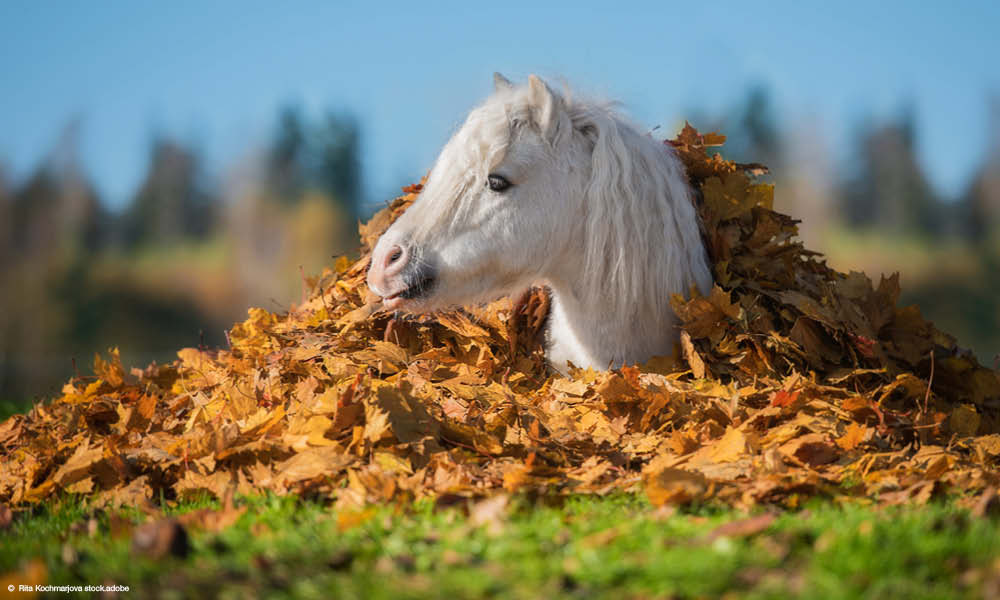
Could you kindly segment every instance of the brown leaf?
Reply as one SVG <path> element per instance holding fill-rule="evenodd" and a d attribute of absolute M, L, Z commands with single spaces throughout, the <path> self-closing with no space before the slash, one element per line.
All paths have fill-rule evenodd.
<path fill-rule="evenodd" d="M 56 471 L 51 480 L 57 485 L 65 487 L 86 477 L 93 467 L 103 459 L 103 449 L 98 446 L 90 446 L 87 441 L 76 447 L 76 450 L 62 466 Z"/>
<path fill-rule="evenodd" d="M 972 445 L 981 458 L 981 460 L 986 460 L 989 456 L 991 458 L 1000 456 L 1000 434 L 991 434 L 981 436 L 972 441 Z"/>
<path fill-rule="evenodd" d="M 109 359 L 105 360 L 95 353 L 94 360 L 94 371 L 96 375 L 113 387 L 120 387 L 124 382 L 125 373 L 120 358 L 120 354 L 117 348 L 113 348 L 108 351 Z"/>
<path fill-rule="evenodd" d="M 643 478 L 645 491 L 651 503 L 655 506 L 686 504 L 702 498 L 707 488 L 706 478 L 701 474 L 674 468 L 666 468 L 652 472 L 645 473 Z"/>
<path fill-rule="evenodd" d="M 880 495 L 879 500 L 886 505 L 895 505 L 909 503 L 920 505 L 926 504 L 932 496 L 935 489 L 935 481 L 921 481 L 904 489 L 892 492 L 887 492 Z"/>
<path fill-rule="evenodd" d="M 354 462 L 353 457 L 339 453 L 336 449 L 324 448 L 311 448 L 294 455 L 290 458 L 276 465 L 274 477 L 279 480 L 288 484 L 309 480 L 322 476 L 335 476 L 342 470 Z"/>
<path fill-rule="evenodd" d="M 136 507 L 137 506 L 143 506 L 154 495 L 149 485 L 148 476 L 144 475 L 129 482 L 125 485 L 120 485 L 101 493 L 96 504 L 118 508 L 124 506 Z"/>
<path fill-rule="evenodd" d="M 415 442 L 428 437 L 435 438 L 439 437 L 439 424 L 427 411 L 422 402 L 417 399 L 390 385 L 378 385 L 376 389 L 376 405 L 385 412 L 392 432 L 399 441 L 405 443 Z"/>
<path fill-rule="evenodd" d="M 842 352 L 823 330 L 821 326 L 809 318 L 798 318 L 789 333 L 789 337 L 803 348 L 810 363 L 817 368 L 823 368 L 824 362 L 835 364 L 839 363 L 842 356 Z"/>
<path fill-rule="evenodd" d="M 784 390 L 778 390 L 773 394 L 771 401 L 771 406 L 783 408 L 792 406 L 798 398 L 801 390 L 790 391 Z"/>
<path fill-rule="evenodd" d="M 465 447 L 474 449 L 478 452 L 489 455 L 501 455 L 504 451 L 503 443 L 488 433 L 477 428 L 453 421 L 444 421 L 440 423 L 442 439 Z"/>
<path fill-rule="evenodd" d="M 207 492 L 216 498 L 222 499 L 228 489 L 233 483 L 231 475 L 226 472 L 217 472 L 207 475 L 200 474 L 192 470 L 187 470 L 182 478 L 175 484 L 175 489 L 178 495 L 182 497 L 188 497 L 195 496 L 203 492 Z"/>
<path fill-rule="evenodd" d="M 792 457 L 809 466 L 817 466 L 834 462 L 839 456 L 836 446 L 830 443 L 824 434 L 812 433 L 795 438 L 781 446 L 780 450 L 785 456 Z"/>

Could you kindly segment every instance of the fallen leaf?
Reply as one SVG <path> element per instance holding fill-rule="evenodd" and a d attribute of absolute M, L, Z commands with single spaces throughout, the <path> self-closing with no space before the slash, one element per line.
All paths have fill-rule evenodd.
<path fill-rule="evenodd" d="M 838 459 L 839 453 L 834 445 L 830 443 L 824 435 L 816 433 L 812 433 L 795 438 L 781 446 L 780 450 L 785 456 L 792 457 L 809 466 L 817 466 L 833 462 Z"/>
<path fill-rule="evenodd" d="M 848 425 L 844 435 L 837 439 L 835 444 L 844 450 L 853 450 L 863 442 L 868 432 L 868 428 L 861 424 L 855 422 Z"/>
<path fill-rule="evenodd" d="M 644 486 L 647 497 L 654 506 L 687 504 L 702 497 L 706 491 L 707 483 L 703 475 L 680 469 L 666 468 L 653 472 L 644 474 Z"/>

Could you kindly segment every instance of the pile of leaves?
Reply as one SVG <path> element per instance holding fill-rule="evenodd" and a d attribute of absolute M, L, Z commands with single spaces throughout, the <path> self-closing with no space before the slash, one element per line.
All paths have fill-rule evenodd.
<path fill-rule="evenodd" d="M 772 210 L 773 186 L 758 181 L 762 166 L 732 163 L 707 150 L 725 141 L 719 134 L 701 135 L 688 125 L 671 143 L 685 164 L 694 188 L 717 284 L 708 296 L 672 299 L 684 326 L 677 355 L 605 372 L 576 369 L 566 378 L 547 371 L 539 338 L 549 309 L 546 291 L 535 289 L 519 299 L 421 317 L 387 313 L 364 285 L 370 250 L 378 237 L 420 193 L 417 184 L 362 226 L 362 258 L 353 263 L 343 258 L 312 281 L 307 299 L 283 315 L 256 308 L 229 332 L 229 349 L 186 348 L 173 363 L 126 371 L 115 351 L 95 359 L 94 376 L 72 378 L 57 399 L 0 423 L 0 502 L 23 507 L 62 492 L 84 494 L 100 505 L 141 504 L 206 493 L 221 497 L 266 491 L 326 497 L 345 507 L 433 498 L 478 497 L 505 490 L 545 494 L 593 494 L 643 490 L 656 505 L 710 501 L 748 507 L 760 503 L 794 506 L 815 495 L 858 497 L 886 503 L 923 502 L 936 493 L 959 493 L 973 502 L 994 503 L 1000 447 L 1000 378 L 921 317 L 917 307 L 898 308 L 899 278 L 883 278 L 876 288 L 863 273 L 838 274 L 796 240 L 796 221 Z"/>

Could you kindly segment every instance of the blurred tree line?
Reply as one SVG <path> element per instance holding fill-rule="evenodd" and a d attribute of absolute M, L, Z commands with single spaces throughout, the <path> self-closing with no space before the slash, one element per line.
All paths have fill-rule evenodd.
<path fill-rule="evenodd" d="M 1000 97 L 990 99 L 990 143 L 985 157 L 967 189 L 957 198 L 943 197 L 934 191 L 916 155 L 916 115 L 911 105 L 904 105 L 895 117 L 886 122 L 864 119 L 856 126 L 851 161 L 836 179 L 825 201 L 835 213 L 836 217 L 820 217 L 824 222 L 832 218 L 850 228 L 876 230 L 884 234 L 920 236 L 930 240 L 957 237 L 974 244 L 987 243 L 1000 232 Z M 788 124 L 779 122 L 771 95 L 765 86 L 752 86 L 743 100 L 722 117 L 702 117 L 703 129 L 719 130 L 728 137 L 723 153 L 730 158 L 745 162 L 760 162 L 769 166 L 772 174 L 782 179 L 795 177 L 798 169 L 813 169 L 809 176 L 828 181 L 831 175 L 814 172 L 821 169 L 834 170 L 830 164 L 819 167 L 800 156 L 802 145 L 822 145 L 821 133 L 802 127 L 788 132 Z M 775 193 L 787 192 L 784 199 L 792 208 L 799 203 L 789 189 L 778 186 Z"/>
<path fill-rule="evenodd" d="M 139 187 L 122 211 L 110 212 L 81 166 L 78 152 L 79 122 L 69 123 L 51 153 L 24 182 L 16 184 L 0 173 L 0 401 L 19 404 L 54 392 L 80 362 L 79 372 L 87 372 L 94 352 L 118 345 L 127 363 L 137 365 L 172 360 L 175 351 L 183 346 L 225 344 L 224 330 L 245 316 L 248 305 L 284 308 L 300 295 L 302 273 L 317 273 L 334 255 L 357 251 L 356 225 L 362 198 L 359 122 L 349 114 L 330 113 L 310 121 L 298 107 L 282 109 L 266 149 L 239 163 L 217 181 L 208 175 L 197 151 L 165 136 L 152 141 L 146 172 Z"/>

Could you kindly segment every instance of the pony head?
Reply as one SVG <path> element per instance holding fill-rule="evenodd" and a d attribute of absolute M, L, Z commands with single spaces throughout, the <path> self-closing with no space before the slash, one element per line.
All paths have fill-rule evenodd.
<path fill-rule="evenodd" d="M 706 293 L 712 282 L 686 175 L 672 150 L 640 132 L 606 105 L 581 101 L 556 93 L 535 75 L 518 87 L 495 74 L 495 92 L 471 114 L 441 152 L 418 199 L 384 233 L 374 248 L 367 282 L 386 308 L 425 312 L 456 305 L 471 304 L 518 292 L 536 282 L 548 285 L 554 298 L 549 330 L 549 359 L 558 370 L 568 363 L 597 367 L 643 361 L 656 354 L 669 354 L 677 337 L 676 317 L 669 305 L 671 294 L 686 294 L 694 285 Z"/>
<path fill-rule="evenodd" d="M 589 154 L 581 136 L 576 135 L 563 99 L 533 74 L 525 86 L 515 86 L 498 74 L 494 74 L 495 92 L 485 103 L 473 110 L 440 154 L 418 199 L 382 236 L 374 249 L 368 279 L 370 288 L 383 298 L 385 308 L 423 311 L 489 300 L 522 289 L 546 275 L 580 248 L 572 239 L 581 232 L 573 215 L 579 215 L 589 172 Z"/>

